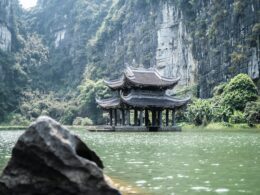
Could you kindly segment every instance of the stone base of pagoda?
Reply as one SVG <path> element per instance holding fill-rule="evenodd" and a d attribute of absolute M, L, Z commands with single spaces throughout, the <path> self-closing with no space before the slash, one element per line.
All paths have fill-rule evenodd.
<path fill-rule="evenodd" d="M 181 127 L 177 126 L 159 127 L 155 127 L 135 126 L 90 126 L 86 128 L 88 129 L 87 130 L 91 132 L 179 132 L 181 131 Z"/>

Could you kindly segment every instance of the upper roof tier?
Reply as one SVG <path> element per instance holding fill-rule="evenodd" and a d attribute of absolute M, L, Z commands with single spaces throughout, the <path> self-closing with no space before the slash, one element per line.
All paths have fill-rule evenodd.
<path fill-rule="evenodd" d="M 120 79 L 107 81 L 108 80 L 103 81 L 107 84 L 107 86 L 114 90 L 117 90 L 129 88 L 154 88 L 167 89 L 172 88 L 177 84 L 180 79 L 180 78 L 175 79 L 173 78 L 167 78 L 163 76 L 161 76 L 157 69 L 153 68 L 146 69 L 144 68 L 139 68 L 127 67 L 123 73 L 122 77 Z"/>

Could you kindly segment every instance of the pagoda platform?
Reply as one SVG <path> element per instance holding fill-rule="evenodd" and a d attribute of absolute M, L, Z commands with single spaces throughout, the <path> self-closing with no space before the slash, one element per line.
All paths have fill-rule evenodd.
<path fill-rule="evenodd" d="M 115 80 L 104 80 L 105 83 L 110 90 L 115 93 L 109 98 L 102 98 L 96 97 L 96 101 L 98 105 L 103 111 L 108 113 L 106 124 L 110 126 L 100 126 L 95 129 L 90 129 L 90 131 L 122 132 L 170 132 L 181 131 L 181 128 L 176 125 L 176 111 L 186 107 L 187 103 L 190 101 L 190 97 L 184 98 L 179 98 L 168 94 L 166 90 L 172 89 L 177 85 L 180 78 L 175 78 L 171 77 L 169 78 L 162 76 L 156 68 L 148 68 L 150 69 L 127 67 L 123 72 L 122 76 Z"/>
<path fill-rule="evenodd" d="M 91 132 L 181 132 L 181 128 L 180 126 L 176 126 L 158 127 L 154 127 L 136 126 L 90 126 L 86 128 L 88 129 L 87 130 Z"/>

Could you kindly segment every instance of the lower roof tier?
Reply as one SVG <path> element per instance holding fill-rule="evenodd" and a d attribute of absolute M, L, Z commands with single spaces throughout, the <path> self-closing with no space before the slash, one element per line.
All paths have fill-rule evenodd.
<path fill-rule="evenodd" d="M 100 107 L 104 109 L 119 108 L 137 108 L 141 109 L 146 108 L 157 108 L 170 109 L 179 108 L 185 106 L 190 100 L 190 98 L 185 98 L 181 99 L 169 96 L 170 95 L 162 94 L 164 95 L 159 94 L 155 94 L 135 93 L 130 93 L 129 95 L 125 96 L 121 93 L 119 97 L 116 97 L 108 99 L 100 100 L 96 100 Z"/>

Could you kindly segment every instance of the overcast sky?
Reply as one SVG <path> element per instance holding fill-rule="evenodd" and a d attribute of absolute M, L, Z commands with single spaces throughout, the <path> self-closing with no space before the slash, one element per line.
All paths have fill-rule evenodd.
<path fill-rule="evenodd" d="M 35 6 L 37 2 L 37 0 L 19 0 L 21 4 L 23 7 L 23 8 L 27 9 Z"/>

